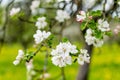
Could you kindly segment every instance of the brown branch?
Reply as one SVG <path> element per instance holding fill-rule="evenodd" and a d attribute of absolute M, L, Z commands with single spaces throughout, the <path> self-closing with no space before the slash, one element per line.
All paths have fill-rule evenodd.
<path fill-rule="evenodd" d="M 35 22 L 23 19 L 24 18 L 18 17 L 19 20 L 23 22 L 32 23 L 30 24 L 35 24 Z"/>
<path fill-rule="evenodd" d="M 106 7 L 107 0 L 105 0 L 105 2 L 103 4 L 103 19 L 107 18 L 106 17 L 105 9 Z"/>

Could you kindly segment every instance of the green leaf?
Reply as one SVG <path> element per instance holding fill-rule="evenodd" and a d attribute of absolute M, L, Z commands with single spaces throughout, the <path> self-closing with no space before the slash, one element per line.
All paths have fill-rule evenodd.
<path fill-rule="evenodd" d="M 109 31 L 104 34 L 110 36 L 113 34 L 111 33 L 113 32 Z"/>
<path fill-rule="evenodd" d="M 86 22 L 82 22 L 80 28 L 82 29 L 80 30 L 85 30 L 86 26 Z"/>
<path fill-rule="evenodd" d="M 95 11 L 92 11 L 91 10 L 90 15 L 94 17 L 98 17 L 102 15 L 101 11 L 99 10 Z"/>
<path fill-rule="evenodd" d="M 94 30 L 98 27 L 96 27 L 96 22 L 95 24 L 94 20 L 91 20 L 87 26 L 93 30 Z"/>
<path fill-rule="evenodd" d="M 54 35 L 50 35 L 49 40 L 48 38 L 47 45 L 50 47 L 52 47 L 53 39 L 54 39 Z"/>
<path fill-rule="evenodd" d="M 63 39 L 62 37 L 62 42 L 68 42 L 69 41 L 65 36 Z"/>
<path fill-rule="evenodd" d="M 94 30 L 94 33 L 93 34 L 96 38 L 101 39 L 103 38 L 103 33 L 99 30 Z"/>

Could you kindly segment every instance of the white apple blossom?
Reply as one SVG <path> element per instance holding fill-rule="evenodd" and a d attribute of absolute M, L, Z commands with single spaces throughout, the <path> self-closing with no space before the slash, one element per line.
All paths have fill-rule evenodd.
<path fill-rule="evenodd" d="M 13 16 L 20 12 L 20 8 L 19 7 L 17 8 L 12 8 L 10 11 L 10 16 Z"/>
<path fill-rule="evenodd" d="M 23 50 L 18 50 L 18 54 L 15 61 L 13 61 L 14 66 L 15 65 L 18 65 L 23 58 L 24 58 L 24 54 Z"/>
<path fill-rule="evenodd" d="M 87 50 L 86 49 L 82 49 L 80 50 L 81 54 L 80 53 L 77 59 L 79 64 L 82 65 L 86 62 L 89 63 L 90 61 L 90 57 Z"/>
<path fill-rule="evenodd" d="M 71 44 L 70 42 L 65 42 L 67 43 L 61 43 L 58 45 L 57 45 L 56 49 L 53 49 L 51 53 L 52 57 L 53 55 L 52 59 L 52 63 L 57 66 L 62 67 L 66 66 L 67 64 L 71 65 L 72 63 L 72 57 L 70 56 L 70 52 L 71 54 L 75 54 L 79 51 L 76 49 L 76 46 Z"/>
<path fill-rule="evenodd" d="M 47 22 L 45 21 L 46 19 L 46 17 L 39 17 L 37 20 L 36 24 L 35 25 L 38 29 L 42 29 L 46 27 L 47 26 Z"/>
<path fill-rule="evenodd" d="M 94 44 L 95 37 L 93 36 L 92 35 L 92 30 L 91 29 L 87 29 L 85 39 L 85 43 L 86 41 L 88 45 L 90 45 Z"/>
<path fill-rule="evenodd" d="M 52 63 L 57 66 L 62 67 L 66 66 L 67 64 L 70 65 L 72 64 L 72 60 L 71 56 L 67 56 L 59 55 L 55 55 L 57 56 L 53 56 L 52 59 Z"/>
<path fill-rule="evenodd" d="M 53 56 L 62 54 L 69 55 L 69 53 L 74 54 L 75 54 L 79 51 L 76 49 L 76 46 L 71 44 L 70 42 L 65 42 L 67 43 L 61 43 L 58 45 L 57 46 L 55 50 L 54 49 L 52 50 L 51 55 L 53 55 Z"/>
<path fill-rule="evenodd" d="M 44 40 L 48 38 L 51 34 L 50 32 L 42 31 L 38 30 L 37 29 L 36 34 L 33 35 L 34 39 L 35 39 L 35 43 L 38 44 L 42 42 Z"/>
<path fill-rule="evenodd" d="M 99 19 L 98 22 L 98 29 L 102 31 L 102 32 L 109 31 L 110 30 L 109 23 L 108 22 L 101 19 Z"/>
<path fill-rule="evenodd" d="M 85 20 L 86 16 L 86 13 L 83 11 L 80 11 L 78 15 L 76 15 L 76 20 L 80 22 L 83 22 L 81 21 Z"/>
<path fill-rule="evenodd" d="M 64 22 L 66 20 L 70 19 L 70 16 L 66 11 L 62 10 L 57 10 L 57 16 L 54 18 L 59 22 Z"/>
<path fill-rule="evenodd" d="M 40 4 L 40 0 L 33 0 L 31 6 L 30 5 L 31 12 L 34 16 L 35 15 L 37 14 L 37 10 L 38 10 Z"/>
<path fill-rule="evenodd" d="M 104 43 L 102 39 L 98 39 L 94 36 L 92 35 L 93 33 L 91 29 L 87 29 L 85 38 L 85 42 L 89 45 L 93 45 L 97 47 L 101 47 L 103 44 Z"/>
<path fill-rule="evenodd" d="M 31 5 L 30 8 L 32 10 L 33 10 L 39 7 L 40 3 L 40 0 L 33 0 Z"/>

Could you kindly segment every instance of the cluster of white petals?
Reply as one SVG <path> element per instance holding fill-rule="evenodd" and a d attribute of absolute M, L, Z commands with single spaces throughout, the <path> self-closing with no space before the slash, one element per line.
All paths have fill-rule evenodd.
<path fill-rule="evenodd" d="M 77 59 L 79 64 L 82 65 L 86 62 L 89 63 L 90 61 L 90 57 L 87 50 L 86 49 L 82 49 L 80 50 L 81 54 L 80 53 Z"/>
<path fill-rule="evenodd" d="M 10 16 L 13 16 L 20 12 L 20 8 L 12 8 L 10 11 Z"/>
<path fill-rule="evenodd" d="M 103 44 L 104 43 L 102 39 L 97 39 L 94 35 L 93 37 L 93 33 L 92 29 L 87 29 L 86 33 L 85 40 L 88 45 L 93 45 L 97 47 L 101 47 Z"/>
<path fill-rule="evenodd" d="M 38 9 L 40 4 L 40 0 L 33 0 L 31 6 L 30 7 L 32 14 L 36 14 L 36 10 Z"/>
<path fill-rule="evenodd" d="M 42 29 L 46 27 L 47 26 L 46 17 L 39 17 L 37 20 L 37 21 L 35 25 L 38 29 Z"/>
<path fill-rule="evenodd" d="M 39 7 L 40 3 L 40 0 L 33 0 L 31 5 L 30 8 L 32 10 L 33 10 Z"/>
<path fill-rule="evenodd" d="M 70 19 L 70 16 L 66 11 L 62 10 L 57 10 L 57 16 L 54 18 L 59 22 L 64 22 L 66 20 Z"/>
<path fill-rule="evenodd" d="M 98 29 L 102 31 L 102 32 L 109 31 L 110 31 L 109 23 L 108 22 L 101 19 L 99 19 L 98 22 Z"/>
<path fill-rule="evenodd" d="M 37 29 L 36 34 L 33 35 L 34 39 L 35 39 L 35 43 L 38 44 L 42 42 L 44 40 L 48 38 L 51 34 L 50 32 L 42 31 L 38 30 Z"/>
<path fill-rule="evenodd" d="M 80 11 L 79 14 L 76 15 L 76 20 L 80 22 L 83 22 L 84 19 L 85 21 L 86 15 L 85 11 Z"/>
<path fill-rule="evenodd" d="M 24 58 L 24 54 L 23 50 L 18 50 L 18 54 L 15 61 L 13 61 L 14 66 L 15 65 L 18 65 L 23 58 Z"/>
<path fill-rule="evenodd" d="M 58 45 L 57 45 L 56 49 L 53 49 L 51 53 L 52 57 L 52 63 L 57 66 L 62 67 L 66 66 L 67 64 L 70 65 L 72 64 L 72 57 L 70 56 L 70 52 L 71 54 L 75 54 L 79 51 L 76 49 L 76 46 L 71 44 L 70 42 L 65 42 L 67 43 L 61 43 Z"/>

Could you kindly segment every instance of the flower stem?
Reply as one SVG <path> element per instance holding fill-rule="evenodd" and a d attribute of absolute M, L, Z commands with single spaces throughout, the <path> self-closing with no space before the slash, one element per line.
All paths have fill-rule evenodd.
<path fill-rule="evenodd" d="M 64 68 L 63 66 L 61 69 L 62 80 L 66 80 Z"/>

